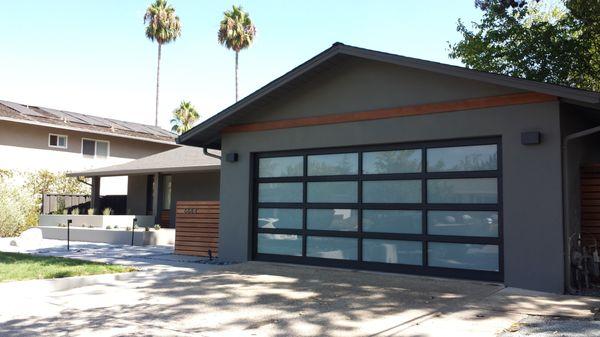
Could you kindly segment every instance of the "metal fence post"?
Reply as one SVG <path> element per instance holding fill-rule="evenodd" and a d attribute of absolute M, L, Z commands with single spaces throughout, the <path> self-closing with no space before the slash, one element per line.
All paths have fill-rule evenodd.
<path fill-rule="evenodd" d="M 137 225 L 137 218 L 134 218 L 133 221 L 132 231 L 131 242 L 132 247 L 134 244 L 134 240 L 135 228 Z"/>
<path fill-rule="evenodd" d="M 70 226 L 73 220 L 69 219 L 67 221 L 67 250 L 70 250 Z"/>

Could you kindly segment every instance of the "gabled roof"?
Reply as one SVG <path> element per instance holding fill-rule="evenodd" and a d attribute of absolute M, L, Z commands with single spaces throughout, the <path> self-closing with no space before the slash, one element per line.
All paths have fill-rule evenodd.
<path fill-rule="evenodd" d="M 72 112 L 42 107 L 32 106 L 6 101 L 0 100 L 0 120 L 9 121 L 19 123 L 44 126 L 61 129 L 108 135 L 116 137 L 135 139 L 146 141 L 173 144 L 177 135 L 159 127 L 137 123 L 129 122 Z"/>
<path fill-rule="evenodd" d="M 354 57 L 388 63 L 400 66 L 489 83 L 497 85 L 555 96 L 577 102 L 594 105 L 600 104 L 600 93 L 523 79 L 497 74 L 479 71 L 456 66 L 413 58 L 336 43 L 331 47 L 246 97 L 198 125 L 178 138 L 177 142 L 182 144 L 220 149 L 220 132 L 228 126 L 235 124 L 236 120 L 244 111 L 260 105 L 265 101 L 284 92 L 290 87 L 319 72 L 324 70 L 349 57 Z"/>
<path fill-rule="evenodd" d="M 117 176 L 141 174 L 168 173 L 196 172 L 207 171 L 218 171 L 220 168 L 220 160 L 216 158 L 204 155 L 202 149 L 196 147 L 182 146 L 177 148 L 159 153 L 121 164 L 86 171 L 69 173 L 68 176 L 77 177 L 91 177 L 98 176 L 102 177 L 109 176 Z"/>

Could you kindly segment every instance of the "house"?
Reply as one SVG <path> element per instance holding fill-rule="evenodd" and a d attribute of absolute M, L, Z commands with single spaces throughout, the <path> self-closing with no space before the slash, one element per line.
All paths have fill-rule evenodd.
<path fill-rule="evenodd" d="M 122 164 L 77 172 L 70 172 L 68 176 L 85 176 L 96 180 L 109 177 L 124 176 L 128 177 L 127 192 L 127 208 L 130 214 L 141 215 L 154 215 L 154 222 L 164 227 L 175 227 L 176 206 L 178 201 L 219 201 L 220 161 L 217 153 L 210 155 L 204 154 L 202 150 L 196 147 L 182 146 L 177 148 L 145 157 Z M 95 185 L 92 189 L 92 199 L 98 198 L 101 186 Z"/>
<path fill-rule="evenodd" d="M 240 261 L 259 260 L 495 281 L 509 286 L 561 293 L 571 285 L 570 255 L 573 233 L 588 235 L 598 228 L 598 196 L 593 177 L 598 171 L 600 152 L 597 146 L 600 121 L 600 94 L 358 48 L 338 43 L 177 138 L 178 143 L 221 151 L 219 250 L 220 258 Z"/>
<path fill-rule="evenodd" d="M 176 135 L 158 127 L 41 107 L 30 106 L 0 100 L 0 169 L 22 172 L 45 170 L 57 173 L 79 171 L 110 165 L 120 164 L 146 156 L 178 147 L 174 140 Z M 126 194 L 127 179 L 105 179 L 102 194 Z"/>

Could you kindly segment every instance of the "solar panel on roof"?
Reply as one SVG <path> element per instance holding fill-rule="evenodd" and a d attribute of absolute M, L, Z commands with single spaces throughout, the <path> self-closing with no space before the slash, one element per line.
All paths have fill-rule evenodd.
<path fill-rule="evenodd" d="M 109 128 L 113 126 L 109 123 L 99 118 L 93 116 L 80 114 L 78 113 L 68 113 L 80 119 L 84 120 L 87 124 L 96 126 L 107 127 Z"/>
<path fill-rule="evenodd" d="M 87 125 L 91 124 L 90 123 L 87 119 L 82 117 L 81 115 L 65 111 L 61 111 L 63 114 L 67 116 L 69 121 Z"/>
<path fill-rule="evenodd" d="M 143 133 L 148 133 L 148 131 L 139 124 L 135 123 L 128 123 L 126 124 L 128 128 L 132 129 L 136 132 Z"/>
<path fill-rule="evenodd" d="M 152 135 L 160 135 L 160 134 L 157 130 L 152 127 L 144 125 L 142 127 L 146 130 L 145 132 Z"/>
<path fill-rule="evenodd" d="M 82 121 L 81 120 L 70 117 L 61 111 L 53 109 L 48 108 L 38 107 L 38 109 L 42 110 L 55 117 L 69 122 L 73 122 L 82 123 Z"/>
<path fill-rule="evenodd" d="M 118 125 L 121 130 L 130 131 L 135 131 L 133 132 L 137 131 L 127 125 L 127 123 L 121 121 L 110 119 L 108 119 L 110 122 L 116 125 Z"/>
<path fill-rule="evenodd" d="M 175 135 L 171 132 L 167 130 L 161 129 L 163 128 L 158 128 L 159 133 L 165 136 L 172 137 Z"/>
<path fill-rule="evenodd" d="M 174 135 L 172 133 L 159 127 L 155 126 L 151 126 L 147 125 L 148 126 L 144 126 L 154 135 L 164 136 L 171 137 Z"/>
<path fill-rule="evenodd" d="M 22 114 L 30 116 L 40 117 L 44 117 L 43 115 L 25 106 L 16 103 L 4 101 L 0 101 L 3 105 L 7 106 L 12 109 Z"/>

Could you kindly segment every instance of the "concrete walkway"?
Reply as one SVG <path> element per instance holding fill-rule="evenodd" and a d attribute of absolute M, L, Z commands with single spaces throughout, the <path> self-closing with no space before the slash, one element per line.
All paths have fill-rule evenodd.
<path fill-rule="evenodd" d="M 600 305 L 599 299 L 548 295 L 504 288 L 500 285 L 480 282 L 454 280 L 254 262 L 223 266 L 211 265 L 206 269 L 158 278 L 146 273 L 127 280 L 116 280 L 43 295 L 14 298 L 0 291 L 3 302 L 0 308 L 0 336 L 273 336 L 493 336 L 533 313 L 548 316 L 563 315 L 586 319 L 592 316 L 590 309 Z"/>
<path fill-rule="evenodd" d="M 211 264 L 219 263 L 215 261 L 210 261 L 204 258 L 174 254 L 172 246 L 143 246 L 115 245 L 100 243 L 78 242 L 74 241 L 70 242 L 70 250 L 67 250 L 67 243 L 63 240 L 52 240 L 44 239 L 34 248 L 23 248 L 11 246 L 10 239 L 0 237 L 0 251 L 25 253 L 38 255 L 64 257 L 99 262 L 133 266 L 139 269 L 141 273 L 162 278 L 183 273 L 196 273 L 210 269 Z"/>

